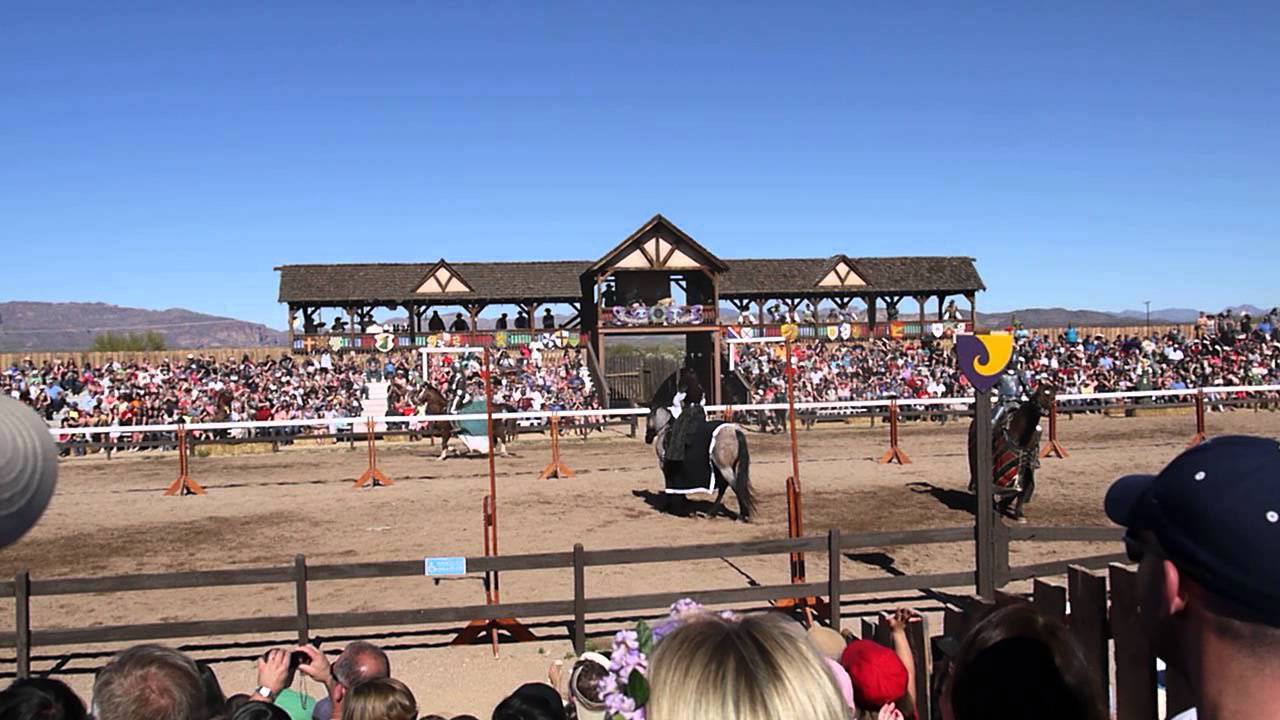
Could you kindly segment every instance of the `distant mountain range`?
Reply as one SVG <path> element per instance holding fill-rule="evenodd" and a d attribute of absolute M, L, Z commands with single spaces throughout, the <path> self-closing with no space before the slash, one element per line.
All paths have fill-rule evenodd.
<path fill-rule="evenodd" d="M 181 309 L 153 310 L 123 307 L 101 303 L 57 303 L 15 301 L 0 303 L 0 352 L 88 349 L 96 336 L 104 332 L 141 333 L 152 330 L 164 335 L 168 347 L 174 349 L 226 347 L 284 347 L 287 343 L 287 333 L 259 324 Z M 1145 310 L 1126 310 L 1117 312 L 1056 308 L 1028 308 L 1008 312 L 978 313 L 981 325 L 989 328 L 1009 325 L 1015 317 L 1027 327 L 1104 326 L 1138 325 L 1145 323 Z M 1182 308 L 1151 310 L 1152 323 L 1191 323 L 1199 315 L 1197 310 Z M 1240 305 L 1232 308 L 1233 312 L 1265 313 L 1264 309 L 1251 305 Z M 481 318 L 480 328 L 492 328 L 493 318 Z M 908 302 L 902 314 L 903 319 L 914 317 Z M 733 310 L 726 309 L 726 317 L 733 317 Z"/>
<path fill-rule="evenodd" d="M 1069 324 L 1088 327 L 1097 326 L 1124 326 L 1145 324 L 1147 316 L 1145 310 L 1127 310 L 1111 312 L 1082 309 L 1071 310 L 1063 308 L 1030 308 L 1005 312 L 989 313 L 978 312 L 980 323 L 983 327 L 1000 327 L 1010 325 L 1014 317 L 1026 327 L 1064 327 Z M 1150 319 L 1152 323 L 1169 324 L 1185 324 L 1195 322 L 1200 310 L 1181 308 L 1151 309 Z M 1246 312 L 1256 316 L 1267 311 L 1248 304 L 1230 307 L 1237 314 Z M 910 318 L 909 310 L 904 316 Z"/>
<path fill-rule="evenodd" d="M 56 303 L 15 301 L 0 303 L 0 351 L 83 350 L 90 348 L 96 336 L 107 331 L 123 334 L 155 331 L 163 335 L 168 348 L 183 348 L 285 346 L 288 334 L 263 325 L 181 309 L 153 310 L 123 307 L 101 303 Z"/>

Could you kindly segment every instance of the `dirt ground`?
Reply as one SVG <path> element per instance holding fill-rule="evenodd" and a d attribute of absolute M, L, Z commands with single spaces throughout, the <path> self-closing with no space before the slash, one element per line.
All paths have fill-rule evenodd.
<path fill-rule="evenodd" d="M 363 447 L 289 447 L 275 454 L 192 458 L 191 473 L 209 492 L 201 497 L 163 497 L 160 492 L 177 474 L 173 454 L 132 454 L 64 461 L 57 492 L 45 517 L 27 537 L 0 553 L 0 574 L 26 569 L 39 578 L 287 565 L 301 552 L 310 565 L 482 554 L 481 501 L 489 483 L 484 459 L 434 460 L 435 448 L 423 442 L 383 444 L 379 462 L 395 486 L 355 492 L 350 483 L 366 467 Z M 526 436 L 497 464 L 501 550 L 506 554 L 570 550 L 576 541 L 592 550 L 775 538 L 786 535 L 784 482 L 791 468 L 785 435 L 749 434 L 759 517 L 751 524 L 660 514 L 650 503 L 661 486 L 651 447 L 613 431 L 561 442 L 565 462 L 578 474 L 574 479 L 536 480 L 550 456 L 546 439 Z M 971 525 L 963 424 L 903 424 L 901 444 L 913 462 L 904 466 L 877 464 L 887 445 L 887 429 L 827 423 L 799 434 L 806 532 L 814 535 L 836 526 L 847 532 Z M 411 685 L 425 712 L 489 714 L 501 696 L 523 682 L 544 679 L 548 663 L 570 651 L 570 634 L 564 622 L 532 623 L 543 642 L 504 646 L 497 660 L 486 646 L 448 647 L 455 628 L 352 630 L 320 637 L 331 651 L 354 637 L 373 638 L 390 649 L 395 674 Z M 1183 448 L 1195 424 L 1188 414 L 1133 418 L 1063 417 L 1059 432 L 1070 459 L 1045 459 L 1029 514 L 1033 525 L 1106 525 L 1101 499 L 1110 481 L 1124 473 L 1156 471 Z M 33 628 L 285 615 L 295 611 L 290 584 L 33 599 Z M 786 582 L 787 562 L 778 556 L 588 569 L 587 596 L 738 587 Z M 366 611 L 481 603 L 484 595 L 478 577 L 435 581 L 425 578 L 317 582 L 310 585 L 311 612 Z M 843 577 L 972 570 L 973 548 L 969 542 L 869 549 L 844 556 Z M 254 687 L 251 659 L 282 637 L 174 641 L 197 657 L 211 659 L 229 694 Z M 87 697 L 92 675 L 112 648 L 36 648 L 34 670 L 62 676 Z M 503 600 L 512 602 L 571 598 L 572 576 L 568 570 L 504 573 Z M 1280 413 L 1241 411 L 1209 415 L 1210 432 L 1280 436 Z M 1020 564 L 1111 551 L 1106 545 L 1018 543 L 1010 562 Z M 848 602 L 847 619 L 894 603 L 936 608 L 936 596 L 912 592 Z M 591 618 L 589 634 L 604 638 L 629 618 Z M 12 630 L 12 601 L 0 605 L 1 628 Z M 12 655 L 0 660 L 0 670 L 12 673 Z M 810 567 L 825 568 L 826 557 L 814 557 Z"/>

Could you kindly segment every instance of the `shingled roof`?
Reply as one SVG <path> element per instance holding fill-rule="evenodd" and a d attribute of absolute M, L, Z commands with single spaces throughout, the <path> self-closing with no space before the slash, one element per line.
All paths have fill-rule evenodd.
<path fill-rule="evenodd" d="M 276 268 L 280 273 L 279 301 L 298 303 L 384 302 L 395 303 L 411 300 L 459 302 L 515 303 L 532 301 L 555 302 L 579 302 L 582 296 L 580 277 L 592 261 L 536 261 L 532 262 L 460 262 L 448 264 L 473 291 L 464 293 L 416 293 L 425 278 L 439 263 L 287 265 Z"/>
<path fill-rule="evenodd" d="M 728 260 L 729 271 L 721 276 L 720 296 L 725 299 L 758 296 L 813 295 L 874 293 L 889 294 L 973 292 L 986 289 L 975 267 L 973 257 L 852 257 L 846 258 L 867 285 L 848 289 L 818 287 L 818 283 L 837 258 L 804 258 Z"/>

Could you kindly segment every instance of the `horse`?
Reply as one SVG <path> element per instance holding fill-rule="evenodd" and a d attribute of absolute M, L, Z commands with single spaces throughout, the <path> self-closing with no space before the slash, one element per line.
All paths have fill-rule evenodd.
<path fill-rule="evenodd" d="M 732 486 L 739 505 L 739 518 L 744 522 L 750 522 L 751 515 L 755 512 L 755 502 L 750 483 L 750 459 L 747 441 L 742 427 L 734 423 L 724 423 L 714 430 L 715 444 L 710 455 L 717 493 L 710 516 L 716 518 L 723 509 L 723 499 L 727 489 Z M 645 443 L 654 445 L 659 467 L 666 474 L 665 445 L 666 434 L 674 417 L 667 407 L 652 408 L 646 420 Z M 675 495 L 682 500 L 683 496 Z"/>
<path fill-rule="evenodd" d="M 509 456 L 508 444 L 516 438 L 518 433 L 518 424 L 515 418 L 494 418 L 492 425 L 491 441 L 497 454 L 505 457 Z M 421 392 L 427 415 L 444 415 L 451 414 L 449 404 L 444 395 L 430 385 L 424 385 Z M 451 422 L 446 421 L 433 421 L 429 424 L 441 438 L 442 448 L 437 460 L 445 460 L 449 455 L 449 441 L 456 433 Z M 519 412 L 518 408 L 507 404 L 494 404 L 493 412 Z"/>
<path fill-rule="evenodd" d="M 1030 502 L 1035 490 L 1035 470 L 1039 463 L 1039 448 L 1041 435 L 1040 418 L 1052 410 L 1056 397 L 1057 388 L 1047 382 L 1041 382 L 1029 400 L 1020 402 L 1014 410 L 1006 415 L 1000 427 L 992 427 L 993 488 L 996 505 L 999 511 L 1020 522 L 1026 522 L 1022 506 Z M 968 434 L 968 453 L 970 472 L 969 492 L 976 492 L 977 470 L 976 417 L 970 424 Z"/>

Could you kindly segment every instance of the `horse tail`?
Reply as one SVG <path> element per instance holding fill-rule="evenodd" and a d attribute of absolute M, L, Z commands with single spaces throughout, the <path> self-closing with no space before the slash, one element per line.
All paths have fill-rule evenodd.
<path fill-rule="evenodd" d="M 734 483 L 734 489 L 738 499 L 741 514 L 744 519 L 755 513 L 755 502 L 750 483 L 750 456 L 746 436 L 740 428 L 735 430 L 738 447 L 738 460 L 736 468 Z"/>

